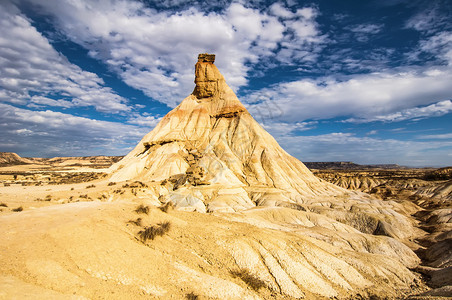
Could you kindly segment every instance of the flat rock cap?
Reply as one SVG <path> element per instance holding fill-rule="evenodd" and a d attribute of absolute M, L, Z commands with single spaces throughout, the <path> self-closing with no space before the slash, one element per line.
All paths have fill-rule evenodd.
<path fill-rule="evenodd" d="M 209 62 L 213 63 L 215 60 L 215 54 L 214 54 L 203 53 L 198 55 L 198 62 Z"/>

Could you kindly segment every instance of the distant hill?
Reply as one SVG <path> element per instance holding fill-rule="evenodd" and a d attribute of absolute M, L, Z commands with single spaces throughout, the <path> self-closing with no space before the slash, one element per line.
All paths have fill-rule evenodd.
<path fill-rule="evenodd" d="M 60 167 L 65 166 L 89 166 L 108 167 L 114 163 L 122 159 L 124 156 L 98 156 L 76 157 L 65 157 L 43 158 L 34 158 L 30 157 L 26 158 L 20 157 L 18 154 L 10 152 L 0 152 L 0 166 L 24 165 L 25 164 L 38 164 L 56 166 Z"/>
<path fill-rule="evenodd" d="M 448 180 L 452 179 L 452 166 L 450 167 L 446 167 L 435 170 L 430 172 L 426 174 L 424 179 L 429 180 Z"/>
<path fill-rule="evenodd" d="M 29 164 L 33 162 L 32 161 L 26 158 L 23 158 L 18 155 L 18 154 L 11 152 L 0 152 L 0 166 L 13 165 Z"/>
<path fill-rule="evenodd" d="M 384 164 L 366 165 L 362 165 L 351 162 L 346 162 L 340 161 L 338 162 L 303 162 L 309 169 L 326 170 L 324 169 L 345 170 L 356 170 L 379 169 L 404 169 L 405 167 L 400 166 L 396 164 Z"/>

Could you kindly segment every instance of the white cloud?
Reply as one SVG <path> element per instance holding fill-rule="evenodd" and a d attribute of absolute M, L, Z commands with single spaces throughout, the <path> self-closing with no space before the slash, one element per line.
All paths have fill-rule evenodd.
<path fill-rule="evenodd" d="M 414 29 L 418 31 L 428 33 L 426 34 L 431 34 L 435 32 L 440 28 L 444 28 L 444 25 L 450 23 L 449 17 L 440 4 L 440 2 L 433 1 L 421 11 L 412 17 L 406 22 L 405 27 Z"/>
<path fill-rule="evenodd" d="M 279 116 L 275 119 L 290 122 L 297 122 L 309 119 L 324 119 L 345 116 L 352 116 L 356 118 L 371 119 L 376 115 L 384 116 L 399 111 L 417 106 L 426 105 L 450 98 L 452 94 L 452 71 L 442 68 L 431 69 L 405 72 L 401 68 L 399 73 L 378 73 L 354 75 L 343 81 L 339 81 L 327 78 L 323 78 L 316 80 L 301 80 L 279 84 L 253 93 L 243 98 L 248 102 L 250 111 L 254 114 L 265 105 L 269 111 L 280 111 Z M 429 108 L 440 109 L 441 105 Z M 416 111 L 420 113 L 422 109 Z"/>
<path fill-rule="evenodd" d="M 380 33 L 383 27 L 383 24 L 361 24 L 359 25 L 353 26 L 346 28 L 353 32 L 357 33 L 374 34 Z"/>
<path fill-rule="evenodd" d="M 404 141 L 392 139 L 383 139 L 367 137 L 359 137 L 349 133 L 338 132 L 329 134 L 310 136 L 285 136 L 277 138 L 282 147 L 291 154 L 303 161 L 353 161 L 357 163 L 364 164 L 394 163 L 407 166 L 441 166 L 452 165 L 452 157 L 449 155 L 452 150 L 452 141 L 429 142 L 413 141 Z"/>
<path fill-rule="evenodd" d="M 52 106 L 66 108 L 73 107 L 74 103 L 70 101 L 64 100 L 56 100 L 41 96 L 35 96 L 37 95 L 30 97 L 31 103 L 27 106 L 32 107 Z"/>
<path fill-rule="evenodd" d="M 415 138 L 419 139 L 440 139 L 438 140 L 447 139 L 452 140 L 452 133 L 446 133 L 448 134 L 443 134 L 425 135 L 420 135 Z"/>
<path fill-rule="evenodd" d="M 129 85 L 143 91 L 149 96 L 161 102 L 174 106 L 193 90 L 193 67 L 198 53 L 208 52 L 217 53 L 217 65 L 225 76 L 232 88 L 236 90 L 247 83 L 246 75 L 250 68 L 247 63 L 255 63 L 270 57 L 286 63 L 293 63 L 293 60 L 304 61 L 315 61 L 316 44 L 324 42 L 315 22 L 316 9 L 307 7 L 290 14 L 290 19 L 282 19 L 274 14 L 247 7 L 239 3 L 227 4 L 222 11 L 206 13 L 194 8 L 176 12 L 158 12 L 148 8 L 142 3 L 137 1 L 111 0 L 102 0 L 86 2 L 53 0 L 44 1 L 36 0 L 17 0 L 38 6 L 40 10 L 53 17 L 60 29 L 73 41 L 80 44 L 89 50 L 90 55 L 105 62 Z M 283 51 L 277 55 L 273 52 L 283 43 Z M 279 6 L 280 13 L 290 13 L 285 7 Z"/>
<path fill-rule="evenodd" d="M 44 111 L 35 111 L 18 108 L 8 104 L 0 103 L 0 144 L 1 151 L 9 151 L 18 152 L 24 155 L 54 155 L 64 156 L 69 154 L 74 155 L 123 155 L 130 151 L 129 147 L 138 142 L 150 129 L 137 126 L 105 121 L 91 119 L 48 110 Z"/>
<path fill-rule="evenodd" d="M 432 36 L 427 39 L 420 42 L 419 49 L 415 54 L 419 55 L 420 51 L 427 52 L 433 54 L 439 58 L 441 58 L 448 62 L 449 65 L 452 66 L 452 32 L 441 32 Z"/>
<path fill-rule="evenodd" d="M 413 119 L 418 119 L 434 117 L 441 116 L 452 112 L 452 100 L 445 100 L 427 106 L 421 107 L 410 108 L 397 112 L 384 115 L 378 115 L 360 119 L 358 118 L 351 118 L 344 121 L 344 122 L 359 123 L 365 123 L 378 121 L 381 122 L 396 122 Z"/>
<path fill-rule="evenodd" d="M 264 127 L 263 128 L 269 132 L 272 136 L 282 136 L 291 135 L 295 134 L 295 131 L 305 131 L 310 130 L 315 128 L 318 123 L 318 122 L 314 121 L 308 122 L 298 122 L 294 123 L 278 122 L 272 122 L 271 120 L 260 124 Z"/>
<path fill-rule="evenodd" d="M 416 48 L 407 55 L 413 61 L 419 60 L 420 55 L 427 53 L 438 60 L 443 60 L 452 66 L 452 31 L 450 15 L 450 10 L 444 10 L 444 6 L 439 2 L 435 1 L 431 3 L 423 10 L 409 19 L 406 23 L 406 28 L 410 28 L 416 30 L 420 33 L 422 38 Z"/>
<path fill-rule="evenodd" d="M 128 119 L 127 123 L 131 124 L 135 124 L 141 126 L 150 128 L 154 128 L 160 121 L 163 118 L 146 114 L 142 115 L 139 115 L 137 114 L 132 117 Z"/>
<path fill-rule="evenodd" d="M 383 24 L 360 24 L 358 25 L 348 26 L 344 29 L 350 30 L 349 31 L 353 32 L 356 39 L 361 42 L 365 42 L 369 41 L 372 37 L 372 35 L 374 35 L 382 31 L 382 30 L 384 26 Z"/>
<path fill-rule="evenodd" d="M 98 111 L 109 112 L 129 111 L 131 109 L 126 104 L 126 100 L 113 92 L 110 88 L 103 86 L 104 82 L 96 74 L 84 71 L 69 62 L 49 44 L 48 40 L 44 37 L 33 27 L 28 19 L 21 14 L 13 4 L 2 3 L 0 11 L 0 23 L 2 30 L 0 37 L 0 88 L 0 101 L 4 101 L 19 104 L 26 104 L 30 102 L 41 105 L 66 107 L 75 106 L 94 106 Z M 50 96 L 63 97 L 67 98 L 55 100 Z M 40 96 L 32 98 L 31 94 L 37 94 Z"/>

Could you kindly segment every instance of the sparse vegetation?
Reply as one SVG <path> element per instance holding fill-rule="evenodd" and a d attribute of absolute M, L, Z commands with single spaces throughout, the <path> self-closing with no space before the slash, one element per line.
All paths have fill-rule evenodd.
<path fill-rule="evenodd" d="M 255 276 L 255 275 L 251 274 L 249 270 L 245 269 L 242 269 L 238 270 L 230 271 L 230 274 L 235 278 L 239 278 L 255 291 L 257 291 L 262 288 L 264 288 L 267 286 L 265 282 Z"/>
<path fill-rule="evenodd" d="M 127 222 L 133 224 L 137 226 L 142 226 L 142 218 L 138 218 L 135 220 L 130 220 Z"/>
<path fill-rule="evenodd" d="M 144 230 L 139 231 L 138 234 L 140 238 L 144 243 L 148 240 L 153 240 L 157 236 L 162 236 L 169 231 L 171 224 L 171 223 L 167 221 L 168 222 L 164 222 L 144 228 Z"/>
<path fill-rule="evenodd" d="M 148 186 L 144 183 L 140 181 L 136 181 L 132 183 L 131 183 L 129 187 L 132 188 L 147 188 Z"/>
<path fill-rule="evenodd" d="M 113 193 L 120 194 L 121 194 L 121 195 L 125 193 L 125 190 L 121 189 L 117 189 L 113 191 Z"/>
<path fill-rule="evenodd" d="M 93 188 L 97 187 L 93 184 L 86 186 L 87 190 L 89 188 Z"/>
<path fill-rule="evenodd" d="M 22 206 L 12 209 L 13 212 L 19 212 L 23 211 L 23 207 Z"/>
<path fill-rule="evenodd" d="M 116 182 L 110 182 L 109 181 L 108 186 L 111 186 L 116 185 Z"/>
<path fill-rule="evenodd" d="M 8 205 L 6 203 L 2 202 L 1 204 L 0 202 L 0 207 L 8 207 Z"/>
<path fill-rule="evenodd" d="M 192 292 L 191 292 L 187 294 L 186 295 L 186 299 L 189 300 L 198 300 L 199 298 L 199 296 Z"/>
<path fill-rule="evenodd" d="M 174 209 L 174 204 L 170 201 L 168 202 L 167 202 L 158 208 L 161 210 L 161 211 L 167 213 L 169 210 Z"/>
<path fill-rule="evenodd" d="M 136 213 L 140 213 L 149 214 L 150 208 L 149 206 L 146 206 L 142 204 L 138 206 L 135 210 Z"/>

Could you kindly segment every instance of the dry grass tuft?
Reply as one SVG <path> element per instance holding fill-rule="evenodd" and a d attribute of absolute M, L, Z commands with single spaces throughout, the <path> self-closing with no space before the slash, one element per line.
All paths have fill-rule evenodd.
<path fill-rule="evenodd" d="M 23 211 L 23 207 L 21 206 L 19 207 L 18 207 L 14 209 L 11 210 L 14 212 L 19 212 Z"/>
<path fill-rule="evenodd" d="M 161 210 L 161 211 L 166 213 L 170 210 L 174 209 L 174 205 L 173 202 L 169 201 L 170 202 L 167 202 L 158 208 Z"/>
<path fill-rule="evenodd" d="M 255 275 L 251 274 L 249 270 L 245 269 L 241 269 L 241 270 L 230 271 L 230 274 L 235 278 L 239 278 L 255 291 L 257 291 L 261 288 L 265 288 L 267 286 L 265 282 L 255 276 Z"/>
<path fill-rule="evenodd" d="M 138 233 L 139 236 L 143 242 L 147 241 L 148 240 L 153 240 L 157 236 L 162 236 L 169 231 L 171 223 L 167 221 L 167 222 L 160 223 L 145 228 L 139 232 Z"/>
<path fill-rule="evenodd" d="M 146 206 L 142 204 L 138 206 L 135 210 L 136 213 L 140 213 L 149 214 L 150 208 L 149 206 Z"/>
<path fill-rule="evenodd" d="M 198 300 L 199 298 L 200 297 L 192 292 L 191 292 L 187 294 L 186 295 L 186 299 L 189 300 Z"/>
<path fill-rule="evenodd" d="M 130 220 L 127 222 L 133 224 L 137 226 L 141 226 L 142 224 L 142 218 L 138 218 L 135 220 Z"/>

